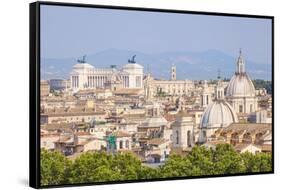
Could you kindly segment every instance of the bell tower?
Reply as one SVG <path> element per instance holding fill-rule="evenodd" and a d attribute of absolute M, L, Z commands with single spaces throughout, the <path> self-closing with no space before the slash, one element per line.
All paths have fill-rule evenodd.
<path fill-rule="evenodd" d="M 201 107 L 205 108 L 212 102 L 211 97 L 210 91 L 209 91 L 207 82 L 205 79 L 203 86 L 201 97 Z"/>

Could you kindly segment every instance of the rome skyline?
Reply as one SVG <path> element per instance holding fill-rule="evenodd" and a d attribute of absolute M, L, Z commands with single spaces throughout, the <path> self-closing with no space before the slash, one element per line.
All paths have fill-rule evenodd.
<path fill-rule="evenodd" d="M 271 29 L 269 19 L 246 18 L 182 14 L 158 13 L 106 9 L 62 7 L 55 6 L 50 9 L 43 5 L 41 9 L 43 16 L 42 24 L 40 68 L 40 124 L 41 172 L 41 181 L 42 185 L 52 185 L 54 180 L 50 180 L 49 173 L 53 173 L 54 167 L 50 166 L 49 160 L 59 156 L 63 163 L 70 163 L 61 170 L 72 174 L 63 176 L 58 185 L 67 182 L 71 184 L 90 182 L 150 179 L 237 174 L 252 172 L 273 172 L 273 113 L 273 83 L 265 80 L 272 80 L 271 53 Z"/>

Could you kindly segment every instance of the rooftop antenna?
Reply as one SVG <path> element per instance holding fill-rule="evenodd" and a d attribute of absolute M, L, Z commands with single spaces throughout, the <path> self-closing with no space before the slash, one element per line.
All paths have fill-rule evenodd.
<path fill-rule="evenodd" d="M 218 70 L 218 74 L 217 79 L 220 80 L 221 78 L 221 72 L 219 68 Z"/>

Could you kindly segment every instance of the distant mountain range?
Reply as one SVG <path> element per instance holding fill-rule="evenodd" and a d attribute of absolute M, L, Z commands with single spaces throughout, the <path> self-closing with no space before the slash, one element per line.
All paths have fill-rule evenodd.
<path fill-rule="evenodd" d="M 144 71 L 146 74 L 148 66 L 150 71 L 155 78 L 165 79 L 169 79 L 170 68 L 172 64 L 176 65 L 177 71 L 177 79 L 190 79 L 194 80 L 207 79 L 216 79 L 219 69 L 222 78 L 230 78 L 235 71 L 237 57 L 234 57 L 217 50 L 211 50 L 200 52 L 168 52 L 156 54 L 150 54 L 134 51 L 111 49 L 100 52 L 88 55 L 86 59 L 88 63 L 98 68 L 110 67 L 110 65 L 115 65 L 119 68 L 126 64 L 133 55 L 136 55 L 136 62 L 144 66 Z M 52 59 L 48 58 L 41 58 L 41 75 L 42 79 L 62 78 L 67 79 L 72 68 L 77 62 L 77 58 Z M 271 80 L 271 65 L 267 63 L 256 63 L 246 59 L 246 69 L 252 79 L 260 79 Z"/>

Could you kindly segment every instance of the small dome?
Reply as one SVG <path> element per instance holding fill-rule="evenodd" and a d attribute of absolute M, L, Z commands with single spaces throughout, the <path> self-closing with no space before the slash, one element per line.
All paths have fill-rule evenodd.
<path fill-rule="evenodd" d="M 160 116 L 158 116 L 154 117 L 148 118 L 144 121 L 143 126 L 148 127 L 159 127 L 165 125 L 167 125 L 168 122 L 167 121 L 164 117 Z"/>
<path fill-rule="evenodd" d="M 217 100 L 209 105 L 204 112 L 201 119 L 200 126 L 202 128 L 213 128 L 226 127 L 232 123 L 234 123 L 238 122 L 237 116 L 230 104 L 223 100 Z"/>
<path fill-rule="evenodd" d="M 248 73 L 238 74 L 236 73 L 231 79 L 229 83 L 227 88 L 226 93 L 227 96 L 238 97 L 242 97 L 255 96 L 255 88 L 251 80 L 247 74 Z"/>

